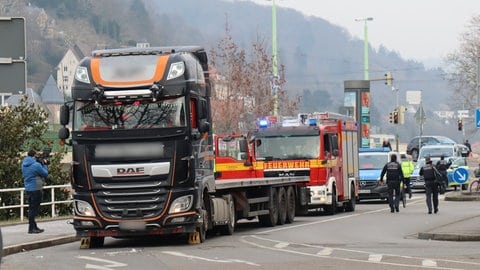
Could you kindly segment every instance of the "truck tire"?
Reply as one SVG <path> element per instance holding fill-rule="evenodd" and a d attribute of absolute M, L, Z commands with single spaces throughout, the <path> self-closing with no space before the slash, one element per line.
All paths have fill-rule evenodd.
<path fill-rule="evenodd" d="M 350 198 L 346 205 L 345 210 L 348 212 L 353 212 L 355 210 L 356 204 L 356 199 L 357 201 L 355 194 L 355 188 L 353 184 L 352 183 L 350 190 Z"/>
<path fill-rule="evenodd" d="M 277 223 L 278 225 L 282 225 L 285 224 L 287 216 L 287 200 L 286 191 L 284 187 L 279 187 L 278 190 L 278 204 L 279 208 L 278 213 L 278 219 Z"/>
<path fill-rule="evenodd" d="M 271 188 L 270 191 L 270 196 L 269 205 L 272 205 L 269 209 L 269 214 L 265 215 L 262 215 L 258 216 L 260 224 L 265 227 L 272 227 L 276 225 L 278 221 L 278 214 L 279 210 L 278 203 L 278 194 L 276 188 Z"/>
<path fill-rule="evenodd" d="M 336 188 L 334 184 L 332 187 L 332 201 L 331 205 L 325 206 L 324 210 L 325 210 L 326 213 L 330 215 L 335 215 L 337 208 L 337 201 Z"/>
<path fill-rule="evenodd" d="M 222 227 L 220 232 L 225 235 L 232 235 L 234 232 L 236 225 L 236 217 L 235 206 L 235 202 L 232 196 L 230 194 L 226 199 L 229 206 L 229 210 L 228 208 L 230 220 L 229 221 L 226 225 Z"/>
<path fill-rule="evenodd" d="M 290 185 L 287 189 L 287 210 L 286 223 L 292 223 L 294 220 L 295 216 L 296 200 L 295 195 L 295 191 L 293 187 L 291 186 Z"/>
<path fill-rule="evenodd" d="M 99 248 L 103 247 L 104 243 L 105 237 L 90 237 L 89 242 L 89 248 Z"/>

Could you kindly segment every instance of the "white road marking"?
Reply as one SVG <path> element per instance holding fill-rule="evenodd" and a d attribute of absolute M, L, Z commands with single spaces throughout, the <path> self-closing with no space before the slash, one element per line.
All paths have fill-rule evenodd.
<path fill-rule="evenodd" d="M 370 254 L 368 260 L 371 262 L 381 262 L 381 261 L 383 257 L 383 255 L 381 254 Z"/>
<path fill-rule="evenodd" d="M 422 266 L 431 267 L 437 267 L 437 262 L 433 260 L 429 259 L 424 259 L 422 262 Z"/>
<path fill-rule="evenodd" d="M 103 265 L 96 265 L 87 263 L 85 267 L 87 269 L 107 270 L 111 270 L 112 268 L 127 267 L 128 265 L 124 263 L 117 262 L 109 260 L 102 259 L 93 257 L 84 256 L 80 256 L 77 258 L 82 259 L 89 260 L 99 262 L 105 264 Z"/>
<path fill-rule="evenodd" d="M 289 243 L 285 242 L 280 242 L 274 246 L 276 247 L 274 248 L 278 248 L 281 249 L 289 246 Z"/>
<path fill-rule="evenodd" d="M 330 248 L 326 247 L 327 248 L 323 248 L 321 251 L 317 252 L 317 255 L 322 256 L 328 256 L 332 254 L 333 250 L 334 249 Z"/>
<path fill-rule="evenodd" d="M 162 253 L 174 256 L 183 257 L 189 259 L 193 259 L 210 262 L 219 263 L 242 263 L 253 266 L 262 266 L 260 265 L 252 262 L 241 260 L 235 259 L 231 259 L 223 260 L 206 258 L 197 256 L 189 255 L 180 252 L 168 251 L 163 251 Z"/>

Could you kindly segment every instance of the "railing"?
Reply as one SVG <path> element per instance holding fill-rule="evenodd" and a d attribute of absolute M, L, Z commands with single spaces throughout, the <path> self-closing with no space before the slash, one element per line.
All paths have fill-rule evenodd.
<path fill-rule="evenodd" d="M 48 202 L 42 202 L 41 205 L 51 205 L 51 214 L 52 218 L 57 216 L 55 209 L 56 204 L 71 203 L 74 201 L 72 199 L 61 201 L 55 201 L 55 189 L 70 189 L 72 185 L 68 184 L 63 185 L 58 185 L 44 186 L 42 190 L 46 190 L 50 189 L 51 196 L 51 200 Z M 13 188 L 9 189 L 0 189 L 0 193 L 11 192 L 20 192 L 20 205 L 12 205 L 0 206 L 0 209 L 9 209 L 20 208 L 20 220 L 23 221 L 24 219 L 24 208 L 28 208 L 28 204 L 24 204 L 25 198 L 25 188 Z"/>

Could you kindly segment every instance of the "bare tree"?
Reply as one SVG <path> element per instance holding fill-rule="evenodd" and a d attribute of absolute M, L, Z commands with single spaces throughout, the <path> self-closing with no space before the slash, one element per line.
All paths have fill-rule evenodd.
<path fill-rule="evenodd" d="M 448 69 L 444 74 L 449 83 L 453 88 L 453 92 L 451 100 L 453 108 L 469 110 L 471 111 L 475 110 L 480 102 L 477 98 L 477 71 L 480 54 L 480 16 L 473 16 L 466 27 L 466 29 L 461 35 L 459 40 L 460 44 L 457 50 L 447 55 L 445 61 L 448 65 Z M 476 132 L 476 129 L 466 131 L 472 133 Z"/>
<path fill-rule="evenodd" d="M 271 57 L 267 54 L 264 40 L 258 36 L 249 55 L 245 50 L 238 48 L 231 35 L 227 24 L 226 35 L 218 44 L 216 49 L 210 52 L 211 65 L 211 79 L 214 91 L 212 98 L 212 114 L 215 132 L 224 134 L 244 132 L 255 127 L 255 120 L 259 117 L 273 115 L 274 103 L 274 97 L 272 84 Z M 284 75 L 285 67 L 280 65 L 279 71 L 280 75 L 276 83 L 279 108 L 280 115 L 292 115 L 299 105 L 299 96 L 292 101 L 284 89 L 285 83 Z"/>

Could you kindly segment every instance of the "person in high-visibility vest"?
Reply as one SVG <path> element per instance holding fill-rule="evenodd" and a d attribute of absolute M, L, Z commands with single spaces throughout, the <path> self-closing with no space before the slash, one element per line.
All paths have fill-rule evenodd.
<path fill-rule="evenodd" d="M 401 165 L 404 178 L 404 179 L 403 183 L 406 189 L 406 191 L 409 195 L 409 199 L 410 198 L 412 197 L 412 193 L 410 185 L 410 177 L 412 173 L 414 170 L 414 164 L 410 155 L 402 154 L 401 155 Z"/>

